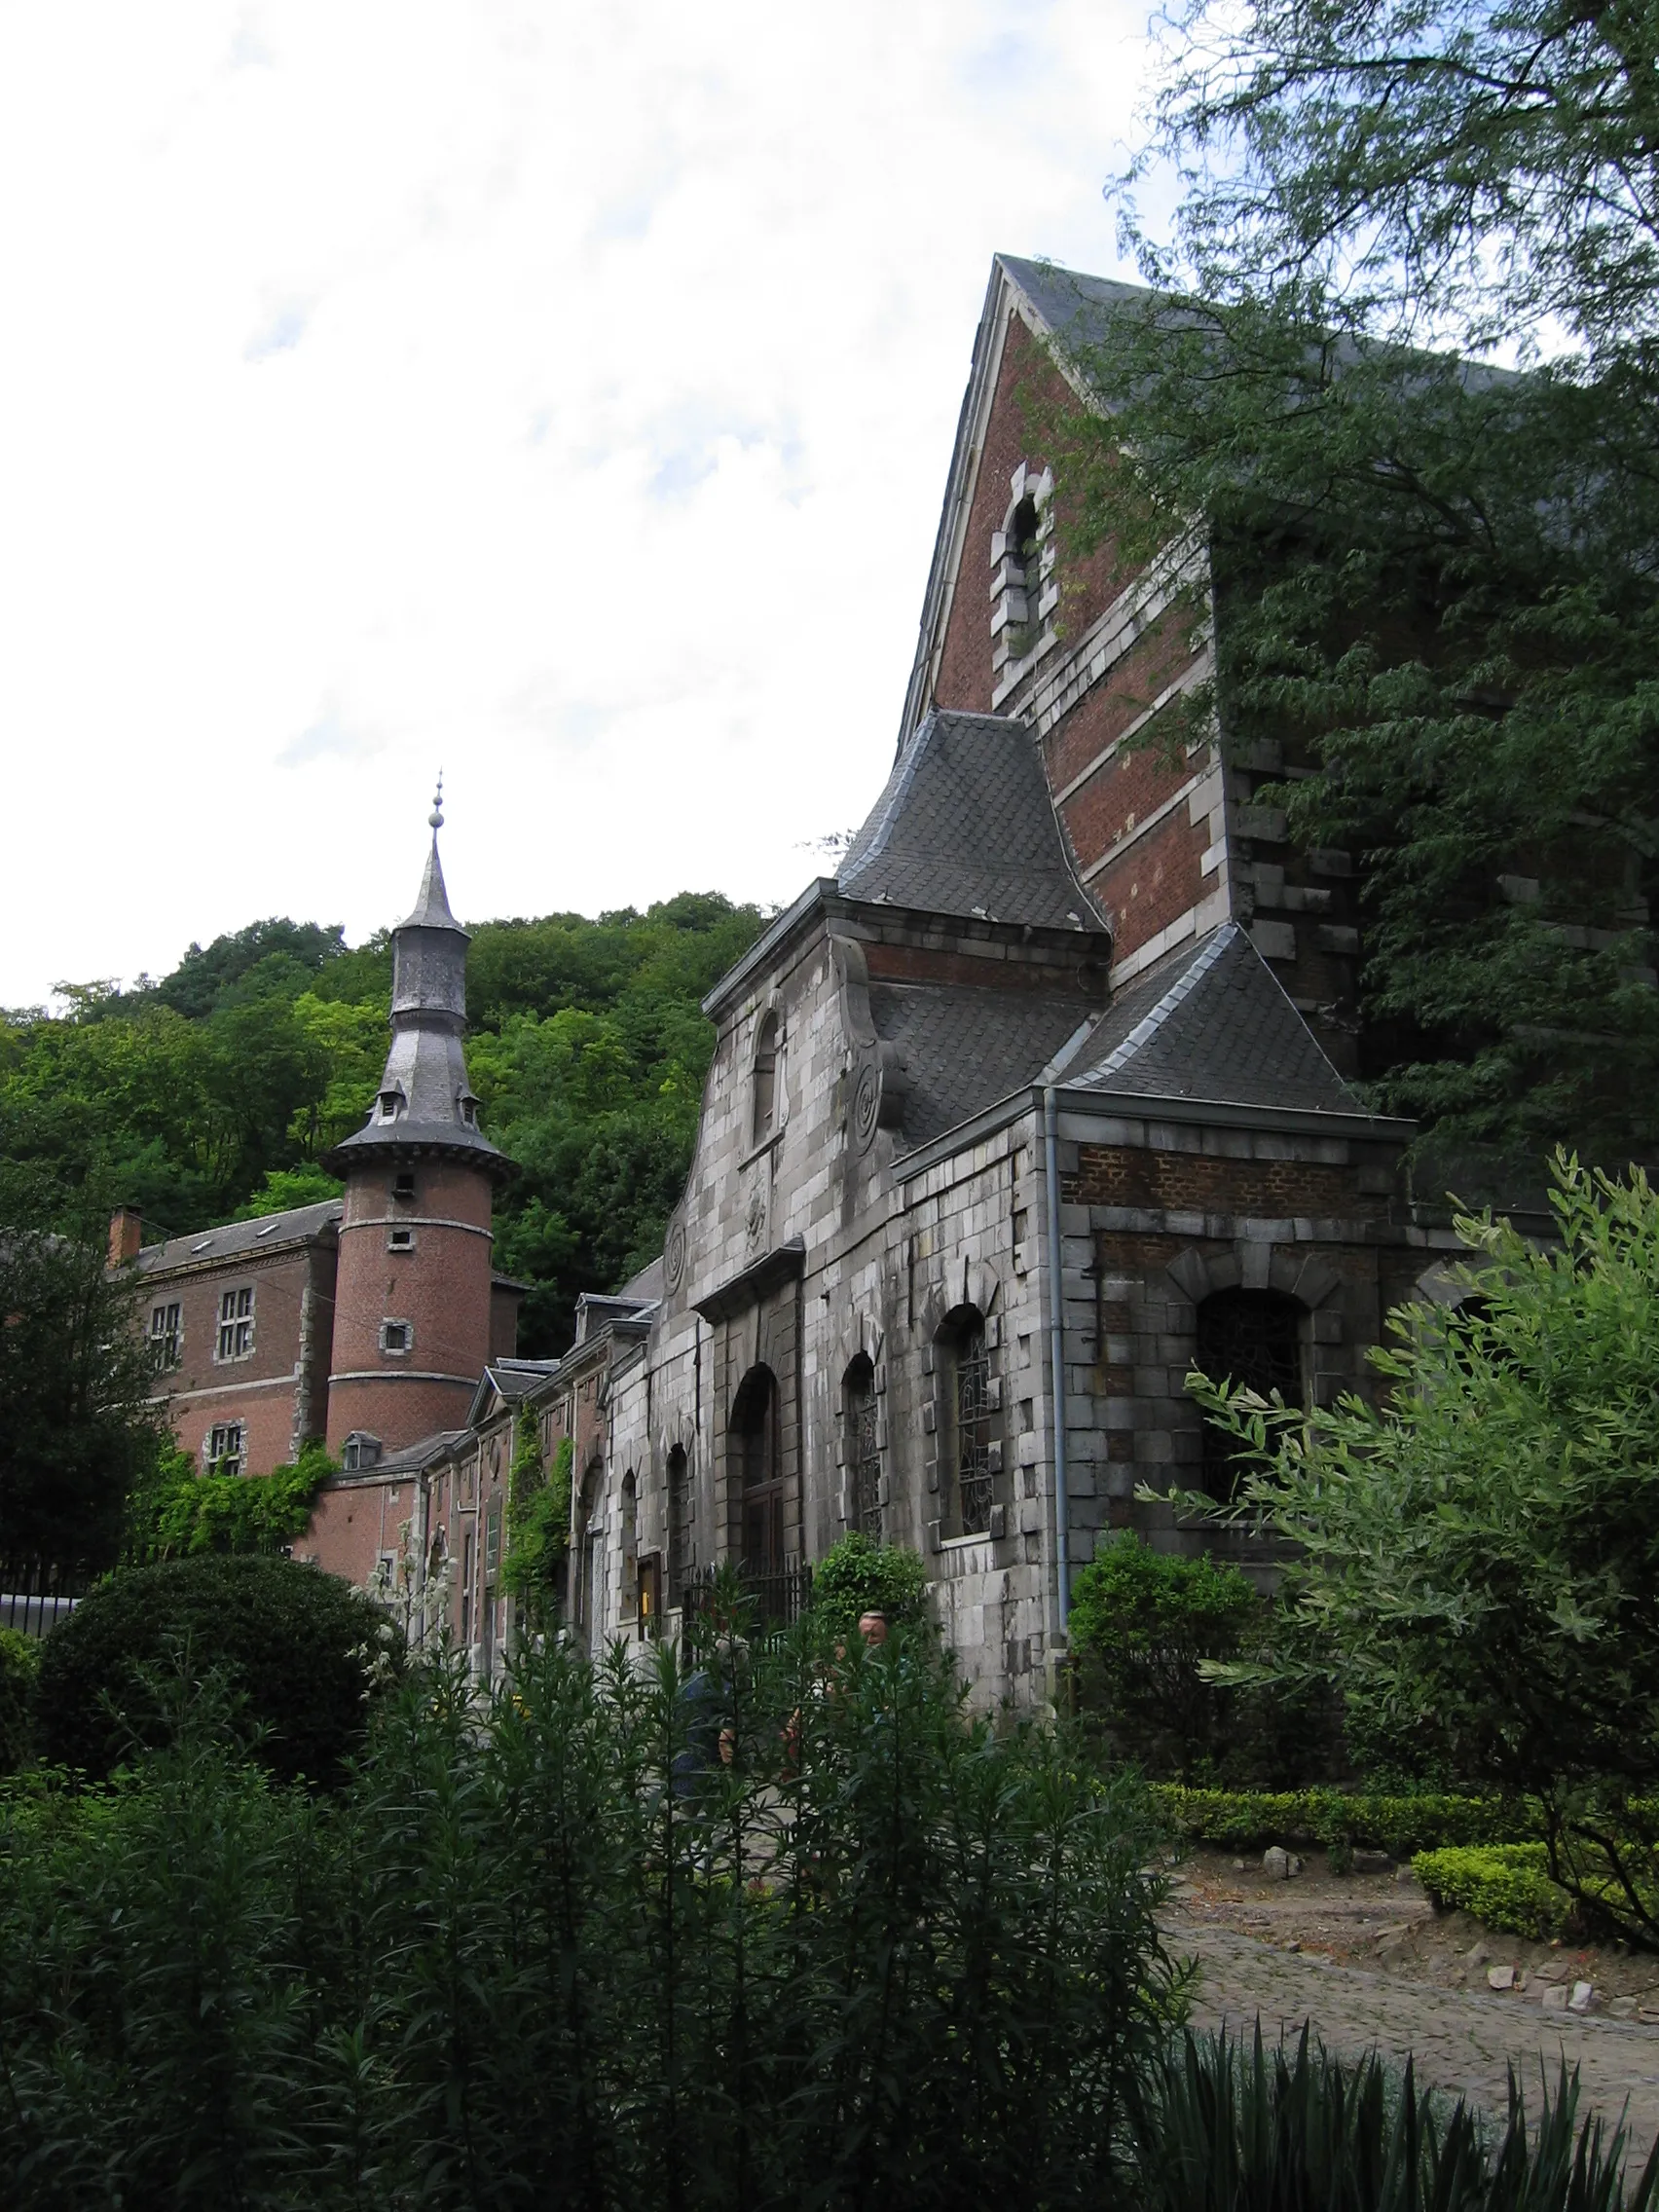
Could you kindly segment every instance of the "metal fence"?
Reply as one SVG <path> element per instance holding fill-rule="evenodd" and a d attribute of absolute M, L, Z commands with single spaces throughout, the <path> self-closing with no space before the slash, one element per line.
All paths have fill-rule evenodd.
<path fill-rule="evenodd" d="M 31 1559 L 0 1559 L 0 1627 L 37 1638 L 45 1636 L 71 1612 L 88 1585 L 86 1575 L 35 1557 Z"/>
<path fill-rule="evenodd" d="M 753 1631 L 762 1638 L 776 1634 L 795 1622 L 810 1605 L 812 1574 L 808 1564 L 793 1558 L 776 1569 L 739 1568 L 744 1601 L 750 1609 Z M 692 1641 L 697 1624 L 709 1617 L 714 1599 L 717 1570 L 711 1567 L 696 1571 L 687 1579 L 681 1593 L 682 1634 L 688 1643 Z"/>

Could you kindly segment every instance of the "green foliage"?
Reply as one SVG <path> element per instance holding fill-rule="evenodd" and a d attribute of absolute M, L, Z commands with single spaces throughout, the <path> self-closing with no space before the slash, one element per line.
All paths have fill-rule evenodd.
<path fill-rule="evenodd" d="M 122 993 L 105 984 L 64 989 L 69 1011 L 57 1019 L 37 1011 L 0 1016 L 0 1154 L 39 1165 L 69 1190 L 92 1177 L 172 1234 L 333 1198 L 340 1188 L 315 1162 L 364 1120 L 386 1059 L 390 946 L 384 935 L 353 951 L 336 930 L 274 919 L 191 950 L 171 977 Z M 665 1219 L 682 1189 L 714 1034 L 698 1001 L 751 942 L 764 917 L 713 895 L 681 895 L 646 911 L 482 924 L 469 950 L 470 1067 L 492 1136 L 521 1166 L 497 1212 L 498 1262 L 532 1285 L 522 1325 L 526 1351 L 560 1350 L 570 1340 L 579 1292 L 613 1289 L 656 1255 Z"/>
<path fill-rule="evenodd" d="M 1556 1878 L 1645 1943 L 1659 1943 L 1649 1901 L 1659 1890 L 1659 1827 L 1650 1797 L 1659 1775 L 1659 1617 L 1652 1604 L 1652 1561 L 1659 1553 L 1651 1347 L 1659 1338 L 1659 1201 L 1641 1173 L 1617 1182 L 1559 1159 L 1553 1196 L 1560 1244 L 1537 1249 L 1503 1220 L 1462 1218 L 1457 1231 L 1474 1258 L 1458 1274 L 1468 1300 L 1459 1316 L 1410 1307 L 1390 1316 L 1391 1345 L 1371 1355 L 1391 1393 L 1381 1407 L 1353 1395 L 1305 1414 L 1188 1378 L 1205 1411 L 1257 1455 L 1233 1512 L 1297 1547 L 1286 1569 L 1287 1618 L 1304 1638 L 1256 1673 L 1323 1673 L 1379 1735 L 1486 1791 L 1539 1800 Z"/>
<path fill-rule="evenodd" d="M 106 1190 L 95 1181 L 76 1188 L 42 1168 L 7 1161 L 0 1168 L 0 1562 L 43 1559 L 68 1570 L 100 1571 L 117 1557 L 128 1494 L 151 1470 L 164 1444 L 149 1395 L 152 1379 L 133 1314 L 137 1285 L 106 1274 L 109 1212 Z"/>
<path fill-rule="evenodd" d="M 1331 2212 L 1647 2212 L 1659 2192 L 1659 2152 L 1625 2192 L 1627 2137 L 1593 2116 L 1578 2120 L 1579 2083 L 1564 2062 L 1554 2096 L 1545 2085 L 1537 2126 L 1530 2128 L 1520 2085 L 1511 2072 L 1507 2114 L 1501 2126 L 1459 2101 L 1450 2112 L 1408 2064 L 1401 2079 L 1375 2052 L 1355 2063 L 1328 2054 L 1306 2027 L 1296 2042 L 1268 2047 L 1258 2024 L 1252 2046 L 1189 2033 L 1171 2043 L 1158 2068 L 1136 2202 L 1150 2212 L 1229 2212 L 1232 2207 L 1320 2207 Z"/>
<path fill-rule="evenodd" d="M 1359 1848 L 1382 1850 L 1399 1859 L 1447 1846 L 1507 1842 L 1539 1834 L 1540 1811 L 1498 1799 L 1433 1793 L 1398 1796 L 1326 1788 L 1286 1791 L 1232 1790 L 1156 1784 L 1149 1790 L 1156 1812 L 1175 1836 L 1238 1852 L 1272 1845 L 1318 1845 L 1344 1853 Z"/>
<path fill-rule="evenodd" d="M 9 1628 L 0 1628 L 0 1777 L 14 1772 L 27 1758 L 32 1740 L 31 1705 L 34 1681 L 38 1673 L 40 1643 Z"/>
<path fill-rule="evenodd" d="M 876 1544 L 860 1531 L 852 1530 L 837 1541 L 813 1569 L 812 1607 L 825 1626 L 843 1637 L 855 1630 L 861 1614 L 871 1611 L 882 1612 L 893 1625 L 922 1620 L 926 1614 L 928 1580 L 925 1565 L 917 1554 L 899 1544 Z"/>
<path fill-rule="evenodd" d="M 1643 190 L 1652 42 L 1646 22 L 1529 0 L 1500 9 L 1456 0 L 1251 0 L 1239 10 L 1198 0 L 1178 11 L 1153 134 L 1136 168 L 1181 188 L 1169 236 L 1156 242 L 1128 220 L 1153 295 L 1067 337 L 1105 405 L 1053 436 L 1075 541 L 1135 564 L 1202 518 L 1215 562 L 1218 679 L 1145 737 L 1173 749 L 1216 719 L 1235 761 L 1279 748 L 1294 775 L 1260 796 L 1287 809 L 1295 842 L 1351 852 L 1362 891 L 1362 1068 L 1379 1102 L 1434 1125 L 1416 1161 L 1423 1196 L 1438 1203 L 1449 1182 L 1531 1194 L 1541 1155 L 1564 1140 L 1613 1165 L 1647 1154 L 1659 1132 L 1659 997 L 1643 982 L 1659 866 L 1658 474 L 1652 203 Z M 1521 378 L 1422 347 L 1561 348 L 1571 350 Z M 1208 620 L 1207 578 L 1184 617 Z"/>
<path fill-rule="evenodd" d="M 360 1741 L 376 1654 L 393 1651 L 391 1624 L 361 1594 L 318 1569 L 272 1554 L 206 1554 L 122 1570 L 92 1591 L 44 1643 L 36 1699 L 40 1756 L 96 1778 L 108 1775 L 139 1744 L 156 1742 L 167 1723 L 155 1694 L 157 1672 L 182 1665 L 192 1681 L 216 1673 L 239 1703 L 240 1728 L 274 1775 L 337 1786 L 346 1759 Z"/>
<path fill-rule="evenodd" d="M 568 1436 L 561 1439 L 550 1470 L 545 1466 L 535 1411 L 528 1404 L 518 1410 L 506 1505 L 506 1549 L 501 1570 L 502 1586 L 519 1601 L 527 1625 L 541 1633 L 551 1625 L 557 1606 L 559 1571 L 569 1546 L 573 1441 Z"/>
<path fill-rule="evenodd" d="M 454 1658 L 421 1664 L 389 1697 L 343 1795 L 313 1802 L 234 1761 L 222 1707 L 173 1700 L 169 1735 L 115 1790 L 68 1796 L 46 1782 L 0 1804 L 0 2163 L 16 2212 L 104 2200 L 177 2206 L 571 2203 L 591 2212 L 776 2206 L 1093 2206 L 1127 2190 L 1142 2091 L 1180 1992 L 1159 1946 L 1144 1804 L 1132 1783 L 1089 1779 L 1051 1737 L 970 1722 L 936 1638 L 902 1630 L 877 1653 L 852 1648 L 823 1696 L 824 1641 L 804 1627 L 779 1648 L 683 1681 L 667 1647 L 644 1677 L 622 1652 L 597 1673 L 558 1640 L 519 1652 L 508 1679 L 486 1700 Z M 710 1718 L 733 1734 L 729 1766 L 699 1746 Z"/>
<path fill-rule="evenodd" d="M 277 1553 L 309 1528 L 315 1497 L 323 1483 L 340 1470 L 318 1440 L 306 1445 L 297 1462 L 283 1463 L 264 1477 L 203 1472 L 190 1454 L 177 1450 L 162 1456 L 153 1478 L 134 1493 L 129 1509 L 126 1558 L 129 1566 L 208 1553 Z"/>
<path fill-rule="evenodd" d="M 1535 1940 L 1566 1934 L 1574 1922 L 1574 1900 L 1549 1878 L 1547 1846 L 1540 1842 L 1422 1850 L 1413 1858 L 1413 1871 L 1431 1899 L 1441 1908 L 1462 1908 L 1491 1928 Z"/>
<path fill-rule="evenodd" d="M 1076 1579 L 1070 1623 L 1080 1705 L 1089 1730 L 1114 1756 L 1131 1758 L 1149 1775 L 1187 1781 L 1314 1782 L 1338 1762 L 1338 1731 L 1329 1697 L 1316 1690 L 1267 1682 L 1232 1687 L 1209 1678 L 1206 1669 L 1272 1647 L 1276 1609 L 1260 1596 L 1237 1567 L 1204 1552 L 1190 1556 L 1157 1551 L 1124 1530 Z"/>

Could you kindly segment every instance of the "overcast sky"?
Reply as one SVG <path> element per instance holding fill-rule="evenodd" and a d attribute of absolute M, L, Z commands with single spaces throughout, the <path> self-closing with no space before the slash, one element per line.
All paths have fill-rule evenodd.
<path fill-rule="evenodd" d="M 433 771 L 446 772 L 445 862 L 456 908 L 467 918 L 641 904 L 689 887 L 781 902 L 820 869 L 808 843 L 864 816 L 889 766 L 974 331 L 996 247 L 1109 273 L 1119 268 L 1102 183 L 1124 159 L 1144 64 L 1145 0 L 840 0 L 833 6 L 489 0 L 66 7 L 13 0 L 0 8 L 0 219 L 6 328 L 0 429 L 0 680 L 8 925 L 0 937 L 0 1004 L 38 1003 L 57 980 L 166 972 L 188 944 L 274 912 L 345 924 L 352 942 L 407 908 L 417 887 Z"/>

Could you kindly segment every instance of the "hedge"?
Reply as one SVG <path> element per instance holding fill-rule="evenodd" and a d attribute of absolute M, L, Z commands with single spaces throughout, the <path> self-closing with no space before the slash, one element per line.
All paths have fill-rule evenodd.
<path fill-rule="evenodd" d="M 1536 1822 L 1530 1812 L 1500 1798 L 1433 1793 L 1398 1796 L 1317 1789 L 1279 1792 L 1193 1788 L 1168 1784 L 1152 1786 L 1151 1794 L 1161 1821 L 1178 1837 L 1240 1851 L 1272 1844 L 1321 1845 L 1341 1853 L 1356 1848 L 1381 1849 L 1399 1859 L 1448 1846 L 1502 1844 L 1537 1835 Z"/>
<path fill-rule="evenodd" d="M 1567 1933 L 1574 1918 L 1573 1899 L 1548 1877 L 1546 1847 L 1537 1841 L 1473 1848 L 1425 1850 L 1413 1857 L 1413 1872 L 1438 1909 L 1463 1908 L 1489 1928 L 1538 1940 Z"/>
<path fill-rule="evenodd" d="M 13 1630 L 0 1627 L 0 1776 L 12 1773 L 24 1762 L 30 1747 L 32 1687 L 39 1666 L 39 1643 Z"/>
<path fill-rule="evenodd" d="M 398 1657 L 396 1635 L 386 1615 L 348 1584 L 316 1568 L 273 1554 L 204 1554 L 121 1571 L 94 1589 L 43 1645 L 35 1702 L 40 1754 L 46 1760 L 102 1779 L 140 1744 L 167 1740 L 167 1683 L 184 1666 L 193 1677 L 215 1670 L 238 1700 L 258 1759 L 279 1777 L 333 1786 L 361 1739 L 372 1680 Z"/>

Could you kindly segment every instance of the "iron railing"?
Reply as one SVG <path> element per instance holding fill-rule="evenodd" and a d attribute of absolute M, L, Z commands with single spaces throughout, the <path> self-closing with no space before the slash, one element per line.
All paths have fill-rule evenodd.
<path fill-rule="evenodd" d="M 812 1568 L 803 1561 L 790 1559 L 779 1568 L 739 1567 L 743 1599 L 749 1611 L 753 1632 L 762 1638 L 773 1636 L 796 1622 L 807 1609 L 811 1599 Z M 689 1647 L 698 1626 L 708 1618 L 714 1603 L 718 1569 L 711 1567 L 693 1571 L 681 1589 L 682 1635 Z"/>
<path fill-rule="evenodd" d="M 86 1574 L 38 1558 L 0 1559 L 0 1627 L 37 1638 L 45 1636 L 68 1615 L 89 1585 Z"/>

